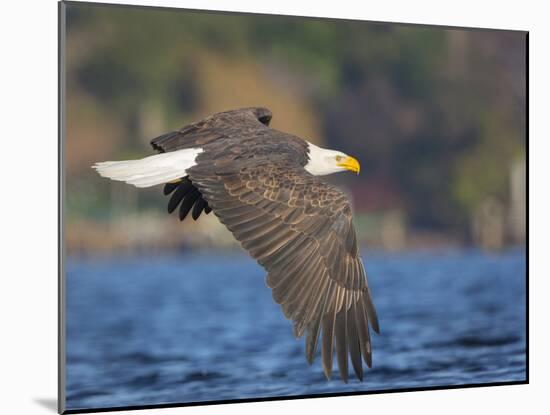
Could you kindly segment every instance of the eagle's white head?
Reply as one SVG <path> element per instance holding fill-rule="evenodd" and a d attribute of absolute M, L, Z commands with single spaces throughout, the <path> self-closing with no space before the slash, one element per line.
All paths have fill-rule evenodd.
<path fill-rule="evenodd" d="M 304 167 L 308 172 L 315 176 L 326 175 L 349 170 L 359 174 L 360 168 L 359 162 L 354 158 L 344 153 L 333 150 L 321 148 L 309 142 L 308 143 L 308 162 Z"/>

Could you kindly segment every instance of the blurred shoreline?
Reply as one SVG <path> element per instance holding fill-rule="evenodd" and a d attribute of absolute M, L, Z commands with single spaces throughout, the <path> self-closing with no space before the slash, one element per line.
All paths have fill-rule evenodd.
<path fill-rule="evenodd" d="M 176 218 L 168 218 L 163 215 L 151 214 L 138 214 L 111 222 L 89 221 L 69 221 L 67 226 L 71 231 L 66 233 L 66 255 L 75 257 L 156 254 L 177 254 L 191 252 L 213 251 L 218 252 L 231 252 L 243 249 L 229 231 L 212 215 L 201 219 L 197 222 L 180 223 Z M 400 228 L 399 224 L 391 221 L 380 226 L 373 226 L 367 231 L 363 231 L 362 226 L 357 226 L 359 244 L 366 249 L 379 250 L 391 252 L 478 249 L 490 252 L 497 252 L 526 246 L 523 242 L 511 240 L 494 245 L 485 245 L 473 242 L 468 242 L 459 237 L 436 231 Z"/>

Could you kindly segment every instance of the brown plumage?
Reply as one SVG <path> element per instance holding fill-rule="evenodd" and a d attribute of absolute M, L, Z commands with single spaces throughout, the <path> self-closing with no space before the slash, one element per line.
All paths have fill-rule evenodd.
<path fill-rule="evenodd" d="M 296 337 L 306 334 L 305 354 L 309 364 L 313 362 L 321 338 L 322 359 L 325 376 L 331 378 L 334 349 L 342 379 L 348 381 L 348 355 L 358 379 L 364 378 L 361 358 L 371 367 L 371 346 L 369 324 L 379 333 L 378 320 L 357 245 L 350 204 L 343 192 L 304 169 L 309 158 L 307 142 L 297 137 L 268 128 L 272 113 L 263 108 L 250 108 L 217 114 L 178 130 L 156 138 L 150 143 L 159 153 L 199 147 L 203 149 L 196 159 L 196 163 L 179 182 L 165 184 L 164 193 L 171 196 L 168 207 L 170 213 L 180 206 L 179 216 L 182 220 L 191 211 L 195 220 L 204 212 L 213 212 L 243 246 L 267 271 L 267 284 L 273 291 L 273 299 L 281 305 L 284 315 L 293 321 Z"/>

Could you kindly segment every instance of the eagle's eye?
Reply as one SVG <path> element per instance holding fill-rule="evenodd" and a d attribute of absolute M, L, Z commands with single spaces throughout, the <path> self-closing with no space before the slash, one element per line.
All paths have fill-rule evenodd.
<path fill-rule="evenodd" d="M 343 159 L 343 157 L 339 155 L 336 156 L 336 161 L 339 162 L 341 162 Z"/>

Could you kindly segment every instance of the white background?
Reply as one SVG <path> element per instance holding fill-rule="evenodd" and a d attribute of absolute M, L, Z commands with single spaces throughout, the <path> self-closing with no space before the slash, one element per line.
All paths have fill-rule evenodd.
<path fill-rule="evenodd" d="M 0 236 L 1 324 L 0 377 L 2 381 L 0 408 L 1 413 L 52 414 L 56 395 L 57 373 L 57 97 L 57 5 L 55 0 L 2 1 L 0 23 L 0 106 Z M 317 1 L 276 0 L 266 1 L 228 0 L 174 1 L 134 1 L 139 4 L 315 16 L 341 17 L 358 19 L 530 30 L 530 161 L 530 238 L 530 385 L 349 397 L 141 411 L 145 414 L 239 414 L 278 413 L 282 411 L 371 413 L 476 414 L 487 412 L 500 414 L 539 413 L 549 409 L 549 363 L 549 272 L 547 264 L 548 201 L 549 111 L 548 98 L 549 58 L 548 13 L 543 2 L 509 1 L 371 1 L 338 0 L 321 4 Z"/>

